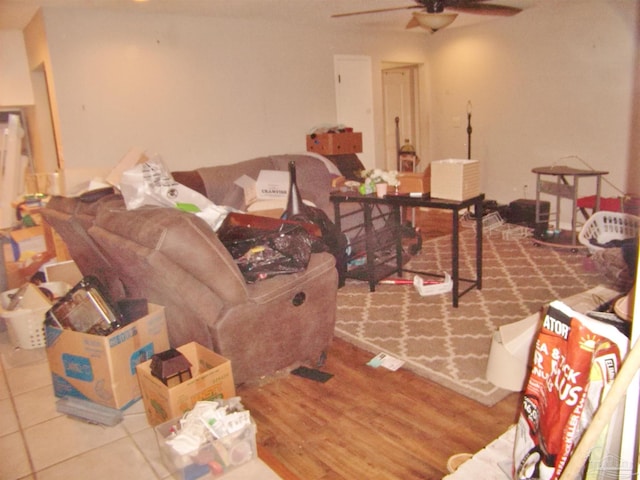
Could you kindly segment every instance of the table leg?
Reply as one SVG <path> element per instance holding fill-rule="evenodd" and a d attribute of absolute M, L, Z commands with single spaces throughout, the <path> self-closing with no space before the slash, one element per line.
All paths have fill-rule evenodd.
<path fill-rule="evenodd" d="M 397 273 L 400 278 L 402 276 L 403 264 L 403 258 L 402 235 L 402 216 L 403 216 L 401 207 L 398 205 L 392 205 L 392 218 L 393 218 L 396 240 L 396 255 Z"/>
<path fill-rule="evenodd" d="M 338 287 L 340 288 L 344 286 L 346 282 L 347 260 L 347 254 L 339 256 L 343 260 L 338 262 L 337 261 L 338 283 Z M 340 202 L 334 202 L 334 214 L 335 224 L 338 231 L 341 232 L 341 223 L 340 206 Z"/>
<path fill-rule="evenodd" d="M 374 248 L 372 244 L 374 232 L 373 230 L 372 213 L 372 206 L 368 204 L 363 204 L 364 223 L 365 231 L 365 245 L 367 261 L 367 274 L 370 291 L 374 293 L 376 284 L 375 273 L 375 257 Z"/>
<path fill-rule="evenodd" d="M 579 177 L 575 176 L 573 177 L 572 204 L 571 231 L 571 245 L 576 245 L 576 229 L 577 221 L 576 217 L 578 210 L 577 203 L 578 189 L 578 185 Z"/>
<path fill-rule="evenodd" d="M 540 195 L 541 183 L 540 174 L 537 174 L 536 179 L 536 190 L 535 211 L 535 218 L 536 224 L 540 224 Z"/>
<path fill-rule="evenodd" d="M 453 307 L 458 307 L 459 289 L 459 216 L 458 218 L 459 213 L 457 209 L 452 209 L 452 272 L 451 274 L 452 278 L 452 297 Z"/>
<path fill-rule="evenodd" d="M 561 206 L 561 197 L 560 195 L 556 195 L 556 217 L 555 230 L 559 230 L 560 228 Z M 558 187 L 558 191 L 560 190 L 561 176 L 557 176 L 556 183 Z"/>
<path fill-rule="evenodd" d="M 600 210 L 601 190 L 601 175 L 597 175 L 596 180 L 596 200 L 594 209 L 592 213 L 592 214 Z"/>
<path fill-rule="evenodd" d="M 482 219 L 483 215 L 483 204 L 482 200 L 478 200 L 475 205 L 476 223 L 476 286 L 479 291 L 482 287 L 482 270 L 483 248 L 483 223 Z"/>

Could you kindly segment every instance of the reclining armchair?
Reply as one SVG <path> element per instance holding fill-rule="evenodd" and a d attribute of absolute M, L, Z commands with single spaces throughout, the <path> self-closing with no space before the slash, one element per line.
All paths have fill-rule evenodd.
<path fill-rule="evenodd" d="M 171 346 L 176 347 L 194 341 L 230 359 L 236 384 L 246 382 L 298 363 L 316 363 L 322 359 L 333 338 L 336 310 L 338 280 L 334 257 L 328 253 L 312 253 L 307 270 L 302 272 L 277 276 L 248 285 L 231 255 L 211 228 L 202 220 L 194 215 L 171 208 L 149 207 L 127 210 L 123 198 L 115 193 L 87 203 L 79 198 L 53 197 L 43 211 L 43 217 L 62 237 L 83 275 L 94 275 L 106 288 L 113 301 L 129 298 L 144 298 L 149 302 L 164 305 Z"/>

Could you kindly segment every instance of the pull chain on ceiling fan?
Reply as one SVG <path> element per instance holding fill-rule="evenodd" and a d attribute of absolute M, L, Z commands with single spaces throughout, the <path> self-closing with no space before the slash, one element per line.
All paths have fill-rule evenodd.
<path fill-rule="evenodd" d="M 402 7 L 396 7 L 338 14 L 331 15 L 335 18 L 367 14 L 374 14 L 392 11 L 415 9 L 422 9 L 422 12 L 413 12 L 412 17 L 405 28 L 410 28 L 421 27 L 434 32 L 447 26 L 455 20 L 458 14 L 454 13 L 445 12 L 445 10 L 450 11 L 483 15 L 510 16 L 520 13 L 521 9 L 509 6 L 490 4 L 484 2 L 487 0 L 414 0 L 416 4 Z"/>

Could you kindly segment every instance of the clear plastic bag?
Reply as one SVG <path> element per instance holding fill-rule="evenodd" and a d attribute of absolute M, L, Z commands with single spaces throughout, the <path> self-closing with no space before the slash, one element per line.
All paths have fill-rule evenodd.
<path fill-rule="evenodd" d="M 176 207 L 195 214 L 207 222 L 214 231 L 219 228 L 229 212 L 234 211 L 230 207 L 220 206 L 215 204 L 205 196 L 175 181 L 164 165 L 160 157 L 156 155 L 143 163 L 138 164 L 132 168 L 123 172 L 120 181 L 120 188 L 128 210 L 139 208 L 144 205 L 152 205 L 166 207 Z"/>

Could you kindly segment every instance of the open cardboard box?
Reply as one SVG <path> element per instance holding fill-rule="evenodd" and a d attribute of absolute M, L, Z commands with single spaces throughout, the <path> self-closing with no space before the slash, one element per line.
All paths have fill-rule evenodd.
<path fill-rule="evenodd" d="M 168 335 L 163 306 L 149 304 L 149 314 L 115 331 L 107 336 L 94 335 L 45 325 L 46 351 L 52 376 L 55 395 L 59 397 L 70 396 L 91 401 L 111 408 L 124 409 L 139 399 L 141 395 L 136 373 L 136 365 L 151 358 L 152 354 L 169 349 Z"/>
<path fill-rule="evenodd" d="M 235 396 L 235 387 L 231 367 L 231 362 L 225 358 L 195 342 L 191 342 L 177 348 L 187 359 L 191 364 L 191 379 L 174 386 L 169 387 L 151 373 L 151 360 L 140 364 L 136 367 L 146 414 L 149 424 L 154 426 L 180 416 L 192 409 L 196 402 L 202 400 L 228 399 Z"/>

